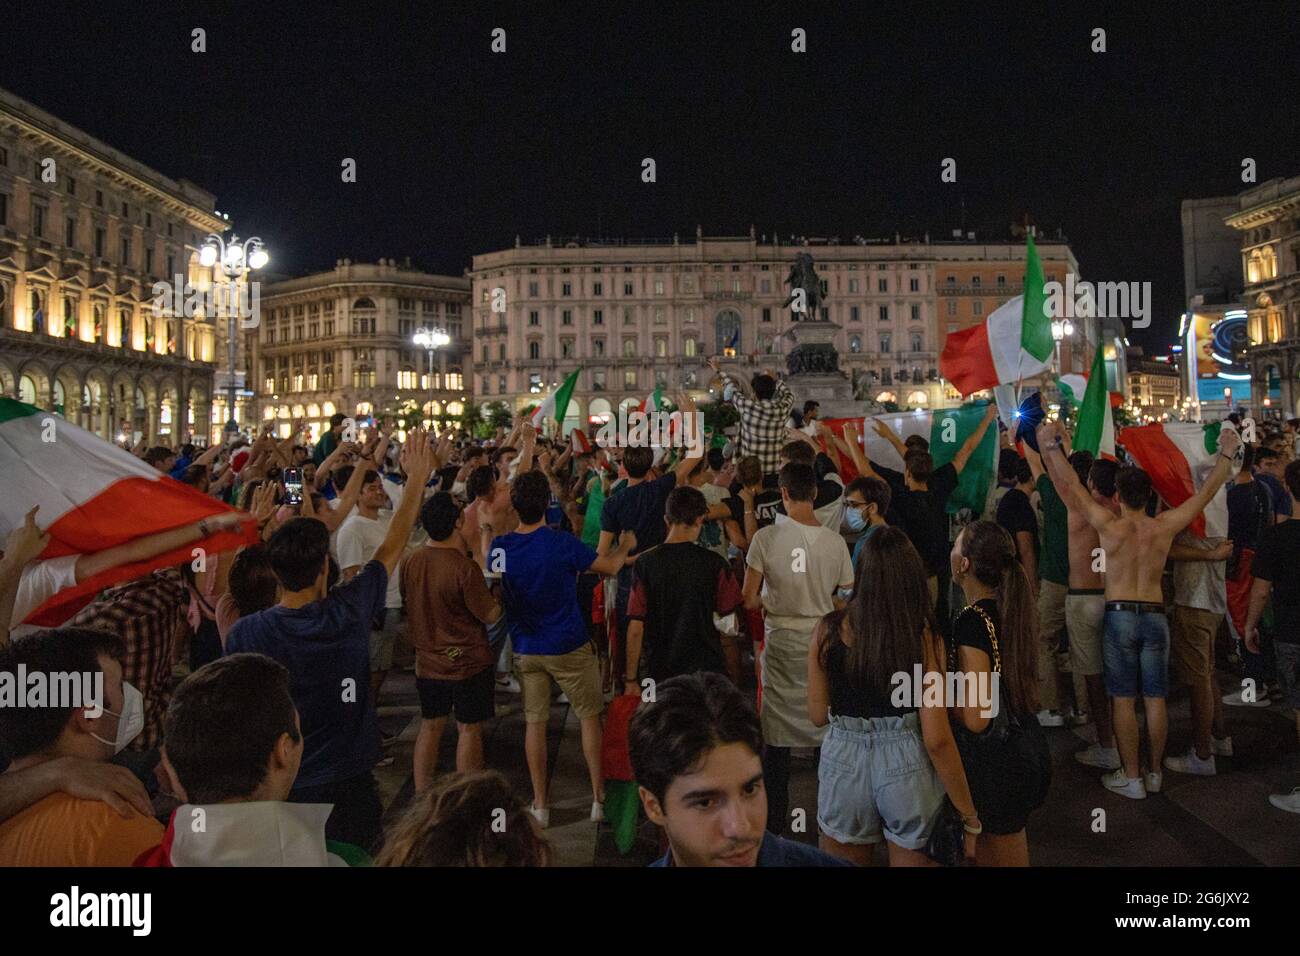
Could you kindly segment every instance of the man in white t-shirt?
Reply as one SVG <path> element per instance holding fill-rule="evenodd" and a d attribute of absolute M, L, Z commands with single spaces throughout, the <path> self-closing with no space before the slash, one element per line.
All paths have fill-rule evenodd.
<path fill-rule="evenodd" d="M 765 610 L 765 639 L 760 655 L 762 690 L 760 714 L 766 750 L 764 757 L 764 781 L 769 800 L 768 829 L 779 834 L 785 829 L 787 818 L 790 748 L 820 746 L 824 730 L 811 724 L 807 715 L 807 654 L 814 629 L 823 616 L 844 605 L 844 599 L 854 586 L 854 571 L 845 539 L 822 524 L 813 510 L 818 485 L 812 465 L 790 462 L 780 469 L 779 482 L 784 510 L 789 519 L 758 530 L 752 538 L 746 561 L 744 592 L 746 607 Z"/>
<path fill-rule="evenodd" d="M 346 518 L 337 531 L 336 552 L 343 582 L 350 581 L 373 556 L 385 538 L 392 515 L 389 506 L 389 496 L 379 473 L 371 470 L 363 479 L 361 492 L 357 500 L 355 512 Z M 400 574 L 395 573 L 389 577 L 383 618 L 372 622 L 370 637 L 370 668 L 371 700 L 377 702 L 380 689 L 392 665 L 395 643 L 399 632 L 401 607 Z"/>
<path fill-rule="evenodd" d="M 1164 766 L 1177 772 L 1204 775 L 1216 775 L 1215 755 L 1232 756 L 1232 743 L 1224 725 L 1221 697 L 1214 662 L 1214 645 L 1217 633 L 1227 611 L 1225 572 L 1227 559 L 1232 555 L 1232 543 L 1222 538 L 1198 537 L 1185 528 L 1174 539 L 1169 555 L 1173 565 L 1174 602 L 1169 649 L 1169 667 L 1172 677 L 1189 687 L 1193 740 L 1186 755 L 1173 755 L 1165 757 Z"/>

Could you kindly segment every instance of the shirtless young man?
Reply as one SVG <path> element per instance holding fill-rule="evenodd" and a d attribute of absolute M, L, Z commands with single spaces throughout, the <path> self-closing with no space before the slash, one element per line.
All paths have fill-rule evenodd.
<path fill-rule="evenodd" d="M 1173 538 L 1199 514 L 1233 473 L 1233 461 L 1242 443 L 1236 433 L 1225 428 L 1220 434 L 1219 460 L 1201 488 L 1185 502 L 1152 518 L 1144 512 L 1151 493 L 1150 477 L 1138 467 L 1123 466 L 1116 477 L 1117 514 L 1096 502 L 1066 470 L 1069 466 L 1061 449 L 1063 427 L 1057 422 L 1044 422 L 1036 432 L 1043 461 L 1063 497 L 1081 511 L 1098 534 L 1105 565 L 1105 610 L 1103 648 L 1105 686 L 1113 700 L 1114 730 L 1123 767 L 1101 778 L 1107 789 L 1133 799 L 1144 799 L 1149 789 L 1158 792 L 1168 727 L 1166 704 L 1169 631 L 1164 609 L 1161 580 Z M 1144 700 L 1152 771 L 1143 782 L 1139 763 L 1139 740 L 1135 701 L 1140 692 Z"/>
<path fill-rule="evenodd" d="M 1063 479 L 1086 493 L 1098 505 L 1118 515 L 1118 509 L 1114 502 L 1116 463 L 1104 460 L 1093 461 L 1087 451 L 1069 455 L 1068 467 L 1060 476 L 1047 474 L 1067 511 L 1068 545 L 1068 590 L 1064 599 L 1064 616 L 1069 637 L 1072 672 L 1082 676 L 1087 694 L 1089 711 L 1095 722 L 1097 742 L 1074 755 L 1083 764 L 1113 771 L 1120 767 L 1120 759 L 1115 743 L 1110 704 L 1103 678 L 1102 629 L 1105 608 L 1104 575 L 1101 570 L 1099 535 L 1076 500 L 1059 482 Z M 1043 470 L 1042 460 L 1031 447 L 1025 452 L 1035 477 Z"/>

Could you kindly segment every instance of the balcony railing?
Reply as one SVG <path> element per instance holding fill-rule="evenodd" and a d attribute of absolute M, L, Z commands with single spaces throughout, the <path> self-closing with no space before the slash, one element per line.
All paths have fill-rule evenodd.
<path fill-rule="evenodd" d="M 938 293 L 942 295 L 979 295 L 1011 297 L 1023 293 L 1023 285 L 992 285 L 988 286 L 978 285 L 964 285 L 941 283 L 937 287 Z"/>

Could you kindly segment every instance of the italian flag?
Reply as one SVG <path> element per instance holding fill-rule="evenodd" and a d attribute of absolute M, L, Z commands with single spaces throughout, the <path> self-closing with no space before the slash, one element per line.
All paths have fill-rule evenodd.
<path fill-rule="evenodd" d="M 1050 320 L 1046 312 L 1043 270 L 1031 235 L 1027 243 L 1027 255 L 1024 282 L 1025 293 L 1010 300 L 992 312 L 983 324 L 948 334 L 940 360 L 941 373 L 964 396 L 1000 385 L 1016 383 L 1044 372 L 1050 367 L 1054 346 Z"/>
<path fill-rule="evenodd" d="M 912 435 L 920 435 L 929 441 L 929 450 L 936 468 L 951 461 L 966 440 L 981 424 L 987 404 L 971 403 L 958 408 L 933 411 L 915 411 L 872 416 L 861 420 L 844 418 L 826 420 L 828 425 L 841 438 L 845 422 L 856 421 L 862 434 L 865 453 L 873 466 L 881 466 L 902 473 L 904 469 L 902 458 L 893 444 L 878 434 L 873 423 L 883 419 L 903 441 Z M 998 450 L 998 432 L 996 422 L 992 422 L 959 477 L 959 484 L 949 499 L 947 509 L 950 514 L 969 507 L 978 515 L 984 512 L 989 492 L 994 483 Z M 846 484 L 858 475 L 850 462 L 844 462 L 841 476 Z"/>
<path fill-rule="evenodd" d="M 1088 451 L 1094 456 L 1115 460 L 1115 435 L 1106 375 L 1103 348 L 1099 342 L 1080 407 L 1072 446 L 1074 450 Z"/>
<path fill-rule="evenodd" d="M 569 375 L 559 388 L 548 395 L 532 414 L 531 424 L 540 431 L 543 423 L 547 418 L 555 418 L 558 427 L 562 430 L 564 417 L 581 370 L 581 367 Z"/>
<path fill-rule="evenodd" d="M 1171 507 L 1177 507 L 1193 495 L 1204 483 L 1217 461 L 1221 422 L 1206 424 L 1183 422 L 1167 422 L 1121 429 L 1117 441 L 1150 477 L 1155 491 Z M 1227 535 L 1227 486 L 1225 484 L 1189 527 L 1198 536 L 1222 537 Z"/>
<path fill-rule="evenodd" d="M 40 559 L 97 552 L 145 536 L 193 523 L 207 517 L 234 510 L 209 496 L 168 477 L 126 451 L 52 413 L 8 398 L 0 398 L 0 472 L 4 477 L 4 494 L 0 496 L 0 537 L 24 523 L 26 513 L 39 504 L 37 523 L 52 537 Z M 116 583 L 133 579 L 156 569 L 193 560 L 193 548 L 202 547 L 210 556 L 256 542 L 256 529 L 249 525 L 246 532 L 221 532 L 153 558 L 113 568 L 54 595 L 20 622 L 40 626 L 57 626 L 90 601 L 97 592 Z"/>
<path fill-rule="evenodd" d="M 656 387 L 654 391 L 643 400 L 638 410 L 644 413 L 660 410 L 663 406 L 663 397 L 661 387 Z"/>

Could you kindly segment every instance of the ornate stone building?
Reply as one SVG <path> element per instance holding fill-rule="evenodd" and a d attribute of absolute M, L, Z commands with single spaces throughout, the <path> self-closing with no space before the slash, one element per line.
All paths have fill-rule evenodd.
<path fill-rule="evenodd" d="M 1251 405 L 1257 413 L 1268 407 L 1284 417 L 1300 417 L 1300 176 L 1284 179 L 1272 179 L 1238 195 L 1238 211 L 1226 217 L 1225 222 L 1240 232 L 1249 343 L 1246 354 L 1251 373 Z"/>
<path fill-rule="evenodd" d="M 428 274 L 390 259 L 372 265 L 343 259 L 332 270 L 268 285 L 261 292 L 261 323 L 249 335 L 258 420 L 275 423 L 277 432 L 287 436 L 294 420 L 306 420 L 314 441 L 328 428 L 329 417 L 337 411 L 360 419 L 416 400 L 432 422 L 448 422 L 460 414 L 470 397 L 464 374 L 469 348 L 465 316 L 469 300 L 470 282 L 464 278 Z M 430 371 L 427 352 L 412 342 L 416 329 L 443 328 L 451 340 L 437 351 Z"/>
<path fill-rule="evenodd" d="M 187 181 L 170 179 L 4 90 L 0 90 L 0 392 L 61 414 L 106 438 L 177 443 L 191 432 L 202 441 L 221 426 L 225 408 L 212 410 L 214 370 L 224 359 L 225 327 L 202 315 L 154 314 L 154 284 L 180 274 L 199 291 L 208 288 L 212 271 L 198 265 L 198 248 L 208 234 L 229 229 L 229 222 L 214 211 L 213 196 Z"/>
<path fill-rule="evenodd" d="M 602 420 L 623 405 L 641 401 L 657 387 L 689 390 L 702 398 L 711 378 L 705 359 L 734 350 L 733 362 L 744 368 L 784 368 L 791 326 L 786 279 L 795 253 L 810 251 L 827 296 L 821 316 L 841 326 L 834 336 L 841 370 L 850 376 L 858 395 L 911 407 L 941 407 L 953 399 L 939 378 L 938 361 L 946 333 L 980 320 L 1021 289 L 1024 244 L 920 239 L 783 241 L 757 237 L 706 237 L 698 232 L 694 238 L 662 240 L 551 240 L 475 256 L 469 274 L 473 282 L 473 392 L 476 402 L 504 400 L 521 409 L 581 366 L 583 370 L 568 411 L 565 429 Z M 1038 247 L 1049 279 L 1078 269 L 1066 242 L 1041 240 Z"/>

